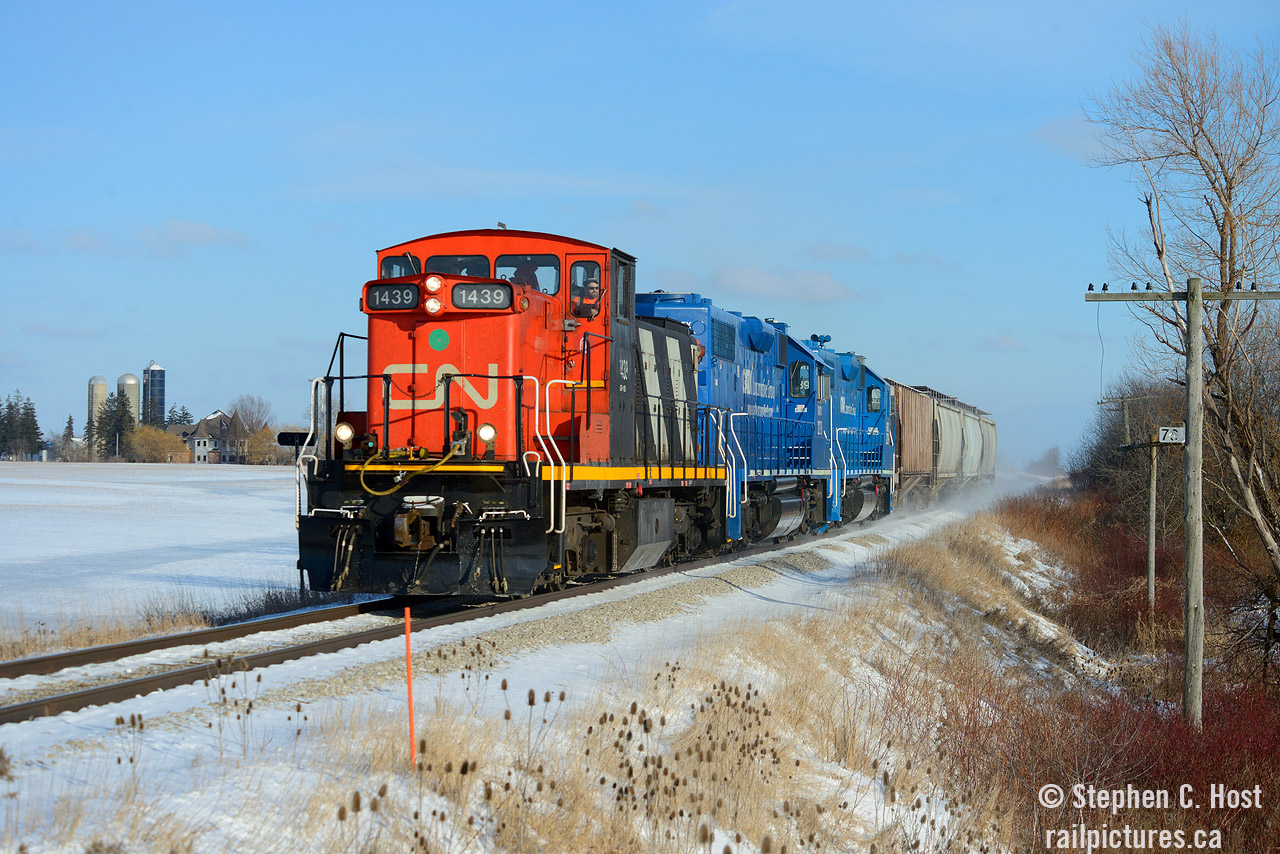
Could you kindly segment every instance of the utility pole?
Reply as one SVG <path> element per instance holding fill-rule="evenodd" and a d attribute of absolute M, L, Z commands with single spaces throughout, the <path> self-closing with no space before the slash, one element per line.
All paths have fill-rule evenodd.
<path fill-rule="evenodd" d="M 1167 427 L 1160 427 L 1158 432 L 1151 435 L 1148 442 L 1128 444 L 1120 447 L 1121 451 L 1127 452 L 1141 448 L 1149 449 L 1150 470 L 1149 477 L 1147 575 L 1148 622 L 1154 628 L 1155 618 L 1155 572 L 1157 485 L 1157 450 L 1161 445 L 1174 444 L 1185 444 L 1185 428 Z"/>
<path fill-rule="evenodd" d="M 1280 299 L 1280 292 L 1234 291 L 1203 293 L 1201 278 L 1188 278 L 1186 291 L 1152 291 L 1138 292 L 1135 282 L 1129 292 L 1108 293 L 1105 282 L 1101 293 L 1095 293 L 1091 283 L 1085 301 L 1152 301 L 1185 302 L 1187 306 L 1186 379 L 1186 444 L 1184 462 L 1185 516 L 1185 651 L 1183 701 L 1184 719 L 1196 730 L 1202 729 L 1202 692 L 1204 630 L 1203 573 L 1202 461 L 1203 457 L 1203 300 Z"/>
<path fill-rule="evenodd" d="M 1156 445 L 1153 441 L 1149 450 L 1150 464 L 1148 522 L 1147 587 L 1148 613 L 1148 623 L 1154 639 L 1155 615 L 1155 562 L 1156 540 L 1157 478 L 1157 450 Z"/>
<path fill-rule="evenodd" d="M 1105 397 L 1098 401 L 1098 405 L 1120 403 L 1123 420 L 1125 445 L 1130 445 L 1132 442 L 1130 425 L 1129 402 L 1137 400 L 1143 400 L 1150 399 L 1150 396 L 1121 396 L 1117 397 Z"/>

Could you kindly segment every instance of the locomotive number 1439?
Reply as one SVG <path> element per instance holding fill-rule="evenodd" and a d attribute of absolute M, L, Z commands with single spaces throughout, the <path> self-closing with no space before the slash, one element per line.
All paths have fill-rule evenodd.
<path fill-rule="evenodd" d="M 512 290 L 510 286 L 501 284 L 476 284 L 462 283 L 455 286 L 452 291 L 452 301 L 455 308 L 472 309 L 502 309 L 509 308 L 512 303 Z"/>
<path fill-rule="evenodd" d="M 418 288 L 410 283 L 399 285 L 372 285 L 368 287 L 366 294 L 367 307 L 371 310 L 403 310 L 412 309 L 417 306 L 419 297 Z"/>

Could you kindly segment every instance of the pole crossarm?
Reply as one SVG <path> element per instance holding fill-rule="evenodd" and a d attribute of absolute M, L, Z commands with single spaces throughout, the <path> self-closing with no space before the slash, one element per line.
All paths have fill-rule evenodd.
<path fill-rule="evenodd" d="M 1173 292 L 1090 292 L 1085 295 L 1085 302 L 1141 301 L 1186 302 L 1189 296 L 1187 291 L 1177 291 Z M 1280 291 L 1255 292 L 1251 291 L 1208 292 L 1201 293 L 1201 299 L 1205 301 L 1244 300 L 1273 300 L 1280 299 Z"/>

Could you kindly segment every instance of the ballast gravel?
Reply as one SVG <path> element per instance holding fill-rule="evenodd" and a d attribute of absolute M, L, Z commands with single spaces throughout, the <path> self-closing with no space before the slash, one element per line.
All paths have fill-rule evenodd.
<path fill-rule="evenodd" d="M 732 567 L 711 576 L 695 577 L 620 600 L 588 606 L 570 613 L 537 619 L 453 640 L 439 646 L 413 651 L 414 675 L 446 676 L 461 672 L 470 674 L 491 670 L 510 657 L 543 647 L 608 642 L 619 625 L 660 621 L 676 615 L 695 611 L 704 600 L 739 590 L 763 587 L 783 576 L 804 575 L 830 569 L 832 562 L 814 551 L 798 551 L 748 566 Z M 404 659 L 399 658 L 350 667 L 328 678 L 296 683 L 262 698 L 260 705 L 307 703 L 365 692 L 371 687 L 401 685 L 404 678 Z M 850 545 L 871 545 L 859 541 L 870 538 L 855 538 Z"/>

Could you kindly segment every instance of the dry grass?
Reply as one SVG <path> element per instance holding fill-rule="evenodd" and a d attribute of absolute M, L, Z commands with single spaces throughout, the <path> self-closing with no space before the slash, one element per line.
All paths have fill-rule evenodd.
<path fill-rule="evenodd" d="M 596 697 L 567 698 L 549 687 L 493 684 L 479 671 L 492 663 L 450 648 L 416 668 L 441 680 L 462 677 L 477 689 L 459 702 L 439 698 L 418 708 L 418 763 L 408 764 L 402 713 L 370 702 L 332 707 L 300 731 L 288 759 L 293 778 L 288 786 L 251 781 L 274 763 L 280 744 L 192 760 L 210 776 L 244 780 L 243 817 L 282 830 L 257 841 L 263 849 L 526 852 L 592 850 L 675 852 L 711 850 L 786 852 L 859 849 L 940 851 L 956 841 L 992 838 L 985 811 L 965 802 L 944 773 L 933 735 L 947 674 L 954 671 L 960 634 L 946 626 L 941 607 L 883 580 L 832 610 L 730 628 L 706 639 L 679 661 L 652 661 L 624 674 Z M 135 769 L 116 772 L 118 790 L 95 806 L 64 796 L 45 826 L 60 826 L 60 839 L 83 837 L 89 828 L 113 828 L 132 850 L 200 850 L 211 832 L 177 807 L 174 795 L 148 776 L 145 750 L 128 743 L 120 753 L 142 755 Z"/>
<path fill-rule="evenodd" d="M 401 748 L 403 722 L 370 709 L 325 725 L 329 733 L 357 734 L 323 762 L 350 775 L 315 795 L 308 815 L 327 813 L 329 849 L 546 851 L 594 849 L 684 852 L 698 850 L 822 851 L 876 845 L 878 850 L 942 850 L 1006 837 L 990 798 L 958 788 L 939 754 L 935 731 L 948 692 L 975 687 L 951 676 L 976 670 L 956 666 L 961 659 L 981 660 L 986 652 L 964 650 L 959 634 L 938 621 L 918 652 L 920 627 L 940 618 L 938 608 L 887 583 L 869 599 L 810 616 L 789 617 L 707 638 L 687 660 L 650 662 L 593 701 L 564 704 L 554 690 L 499 687 L 510 700 L 498 721 L 476 709 L 439 706 L 418 721 L 427 728 L 417 769 L 408 772 Z M 976 694 L 959 703 L 978 706 Z"/>
<path fill-rule="evenodd" d="M 248 753 L 192 760 L 207 778 L 244 791 L 235 827 L 263 827 L 261 838 L 241 839 L 202 823 L 142 767 L 135 775 L 119 772 L 113 810 L 62 797 L 64 816 L 44 820 L 70 840 L 107 826 L 134 851 L 209 850 L 210 844 L 263 850 L 513 852 L 553 851 L 738 852 L 1021 850 L 1044 840 L 1032 834 L 1060 819 L 1036 808 L 1038 785 L 1111 780 L 1138 772 L 1121 739 L 1126 718 L 1100 718 L 1082 696 L 1071 649 L 1046 636 L 1019 573 L 1030 571 L 1030 556 L 1006 560 L 990 519 L 980 519 L 886 554 L 877 577 L 862 576 L 840 604 L 710 634 L 676 660 L 652 660 L 621 670 L 592 697 L 567 697 L 551 686 L 507 684 L 485 676 L 500 663 L 473 642 L 455 642 L 414 665 L 423 683 L 443 686 L 417 710 L 417 763 L 408 761 L 402 705 L 382 698 L 325 707 L 288 745 L 257 744 Z M 466 692 L 442 687 L 462 680 Z"/>
<path fill-rule="evenodd" d="M 106 618 L 88 622 L 72 618 L 37 623 L 33 625 L 19 624 L 0 626 L 0 661 L 5 661 L 129 641 L 151 636 L 175 633 L 210 627 L 199 615 L 175 613 L 165 617 L 153 615 L 142 618 Z"/>
<path fill-rule="evenodd" d="M 136 616 L 103 617 L 99 615 L 61 615 L 46 621 L 28 623 L 20 613 L 7 625 L 0 625 L 0 661 L 5 661 L 137 640 L 142 638 L 191 631 L 235 623 L 303 608 L 337 604 L 353 601 L 349 594 L 316 593 L 287 588 L 249 592 L 238 600 L 218 606 L 203 605 L 192 597 L 179 594 L 167 599 L 150 601 L 141 606 Z"/>

